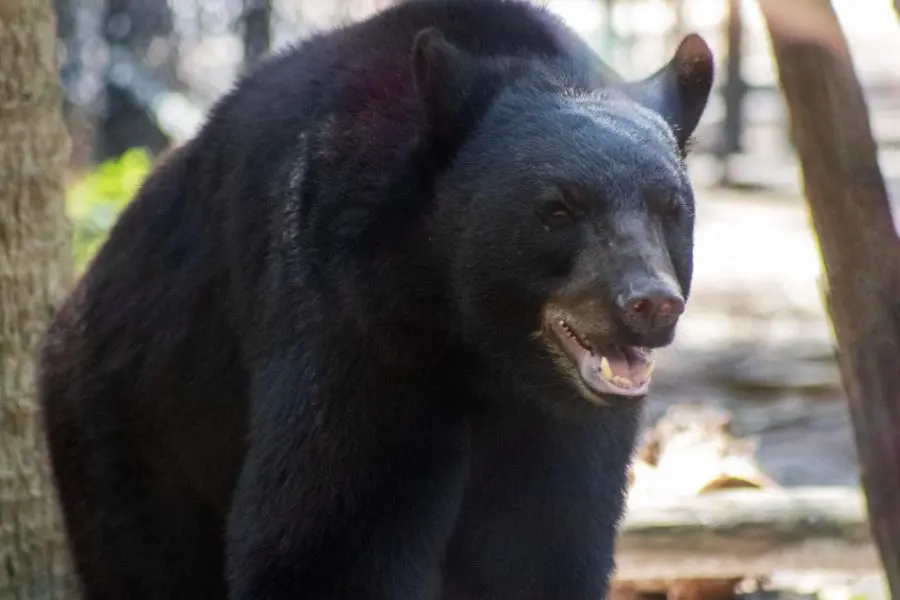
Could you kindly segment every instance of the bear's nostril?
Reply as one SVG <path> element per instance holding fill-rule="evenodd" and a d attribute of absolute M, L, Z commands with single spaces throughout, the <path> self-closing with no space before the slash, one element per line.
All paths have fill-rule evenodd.
<path fill-rule="evenodd" d="M 684 311 L 685 305 L 684 301 L 680 294 L 671 290 L 663 281 L 656 284 L 649 283 L 627 295 L 620 296 L 617 303 L 622 312 L 622 316 L 626 325 L 637 333 L 645 334 L 673 325 Z"/>
<path fill-rule="evenodd" d="M 659 317 L 677 317 L 684 312 L 684 301 L 680 298 L 672 296 L 664 298 L 659 301 L 657 311 Z"/>
<path fill-rule="evenodd" d="M 639 298 L 632 303 L 629 309 L 632 313 L 639 314 L 645 314 L 652 310 L 652 302 L 645 298 Z"/>

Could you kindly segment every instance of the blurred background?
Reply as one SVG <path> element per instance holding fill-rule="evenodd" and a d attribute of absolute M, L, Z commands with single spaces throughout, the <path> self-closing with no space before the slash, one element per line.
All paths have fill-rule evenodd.
<path fill-rule="evenodd" d="M 802 194 L 801 181 L 765 25 L 754 0 L 550 0 L 545 3 L 584 36 L 624 77 L 644 77 L 667 61 L 683 34 L 697 31 L 710 43 L 719 61 L 715 93 L 697 135 L 689 165 L 694 177 L 698 210 L 694 291 L 675 346 L 663 353 L 646 419 L 657 435 L 689 441 L 672 445 L 689 458 L 671 461 L 672 473 L 661 473 L 659 458 L 644 454 L 646 470 L 637 470 L 633 494 L 680 487 L 689 492 L 727 471 L 730 484 L 763 487 L 858 486 L 858 472 L 850 423 L 819 288 L 821 265 Z M 157 155 L 193 134 L 210 106 L 248 65 L 270 50 L 281 48 L 320 28 L 360 18 L 391 3 L 386 0 L 56 0 L 67 122 L 75 145 L 68 171 L 67 207 L 75 226 L 75 259 L 80 268 L 91 257 L 119 210 L 129 201 Z M 889 0 L 833 0 L 864 88 L 884 174 L 894 199 L 900 189 L 900 80 L 897 73 L 900 23 Z M 883 596 L 882 586 L 844 575 L 841 582 L 809 585 L 834 597 Z M 701 483 L 686 483 L 685 470 L 697 469 L 699 455 L 712 465 Z M 725 468 L 725 456 L 744 455 L 742 466 Z M 677 407 L 668 426 L 658 426 L 672 406 Z M 687 414 L 691 438 L 677 420 Z"/>

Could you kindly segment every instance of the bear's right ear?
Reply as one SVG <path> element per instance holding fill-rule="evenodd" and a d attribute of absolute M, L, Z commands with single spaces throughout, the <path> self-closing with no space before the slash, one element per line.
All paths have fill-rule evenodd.
<path fill-rule="evenodd" d="M 627 84 L 624 89 L 634 100 L 660 114 L 669 124 L 675 134 L 680 149 L 684 152 L 690 137 L 693 133 L 705 109 L 712 87 L 714 75 L 714 58 L 708 45 L 699 35 L 691 34 L 683 39 L 671 60 L 662 68 L 645 79 Z"/>
<path fill-rule="evenodd" d="M 426 125 L 433 130 L 439 130 L 448 126 L 464 97 L 465 59 L 463 52 L 447 41 L 437 28 L 430 27 L 420 31 L 415 37 L 412 47 L 412 66 L 415 90 L 426 121 Z"/>

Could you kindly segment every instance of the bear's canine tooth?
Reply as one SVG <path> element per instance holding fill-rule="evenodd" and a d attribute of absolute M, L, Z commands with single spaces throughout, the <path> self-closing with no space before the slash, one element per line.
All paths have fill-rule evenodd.
<path fill-rule="evenodd" d="M 600 360 L 600 370 L 601 374 L 605 379 L 610 380 L 614 379 L 615 376 L 611 368 L 611 366 L 607 358 L 601 355 Z"/>

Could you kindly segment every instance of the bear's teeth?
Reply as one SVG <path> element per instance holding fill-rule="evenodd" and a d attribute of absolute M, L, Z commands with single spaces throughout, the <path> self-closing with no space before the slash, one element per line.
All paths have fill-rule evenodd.
<path fill-rule="evenodd" d="M 634 383 L 629 379 L 625 377 L 621 376 L 613 376 L 611 379 L 612 382 L 618 386 L 624 388 L 629 388 L 633 387 Z"/>
<path fill-rule="evenodd" d="M 613 371 L 608 359 L 602 356 L 599 359 L 599 370 L 602 377 L 606 380 L 621 388 L 631 388 L 635 386 L 635 382 L 627 377 L 615 374 Z"/>
<path fill-rule="evenodd" d="M 610 363 L 606 357 L 600 357 L 600 370 L 601 374 L 605 379 L 610 380 L 614 379 L 614 374 L 611 367 Z"/>

